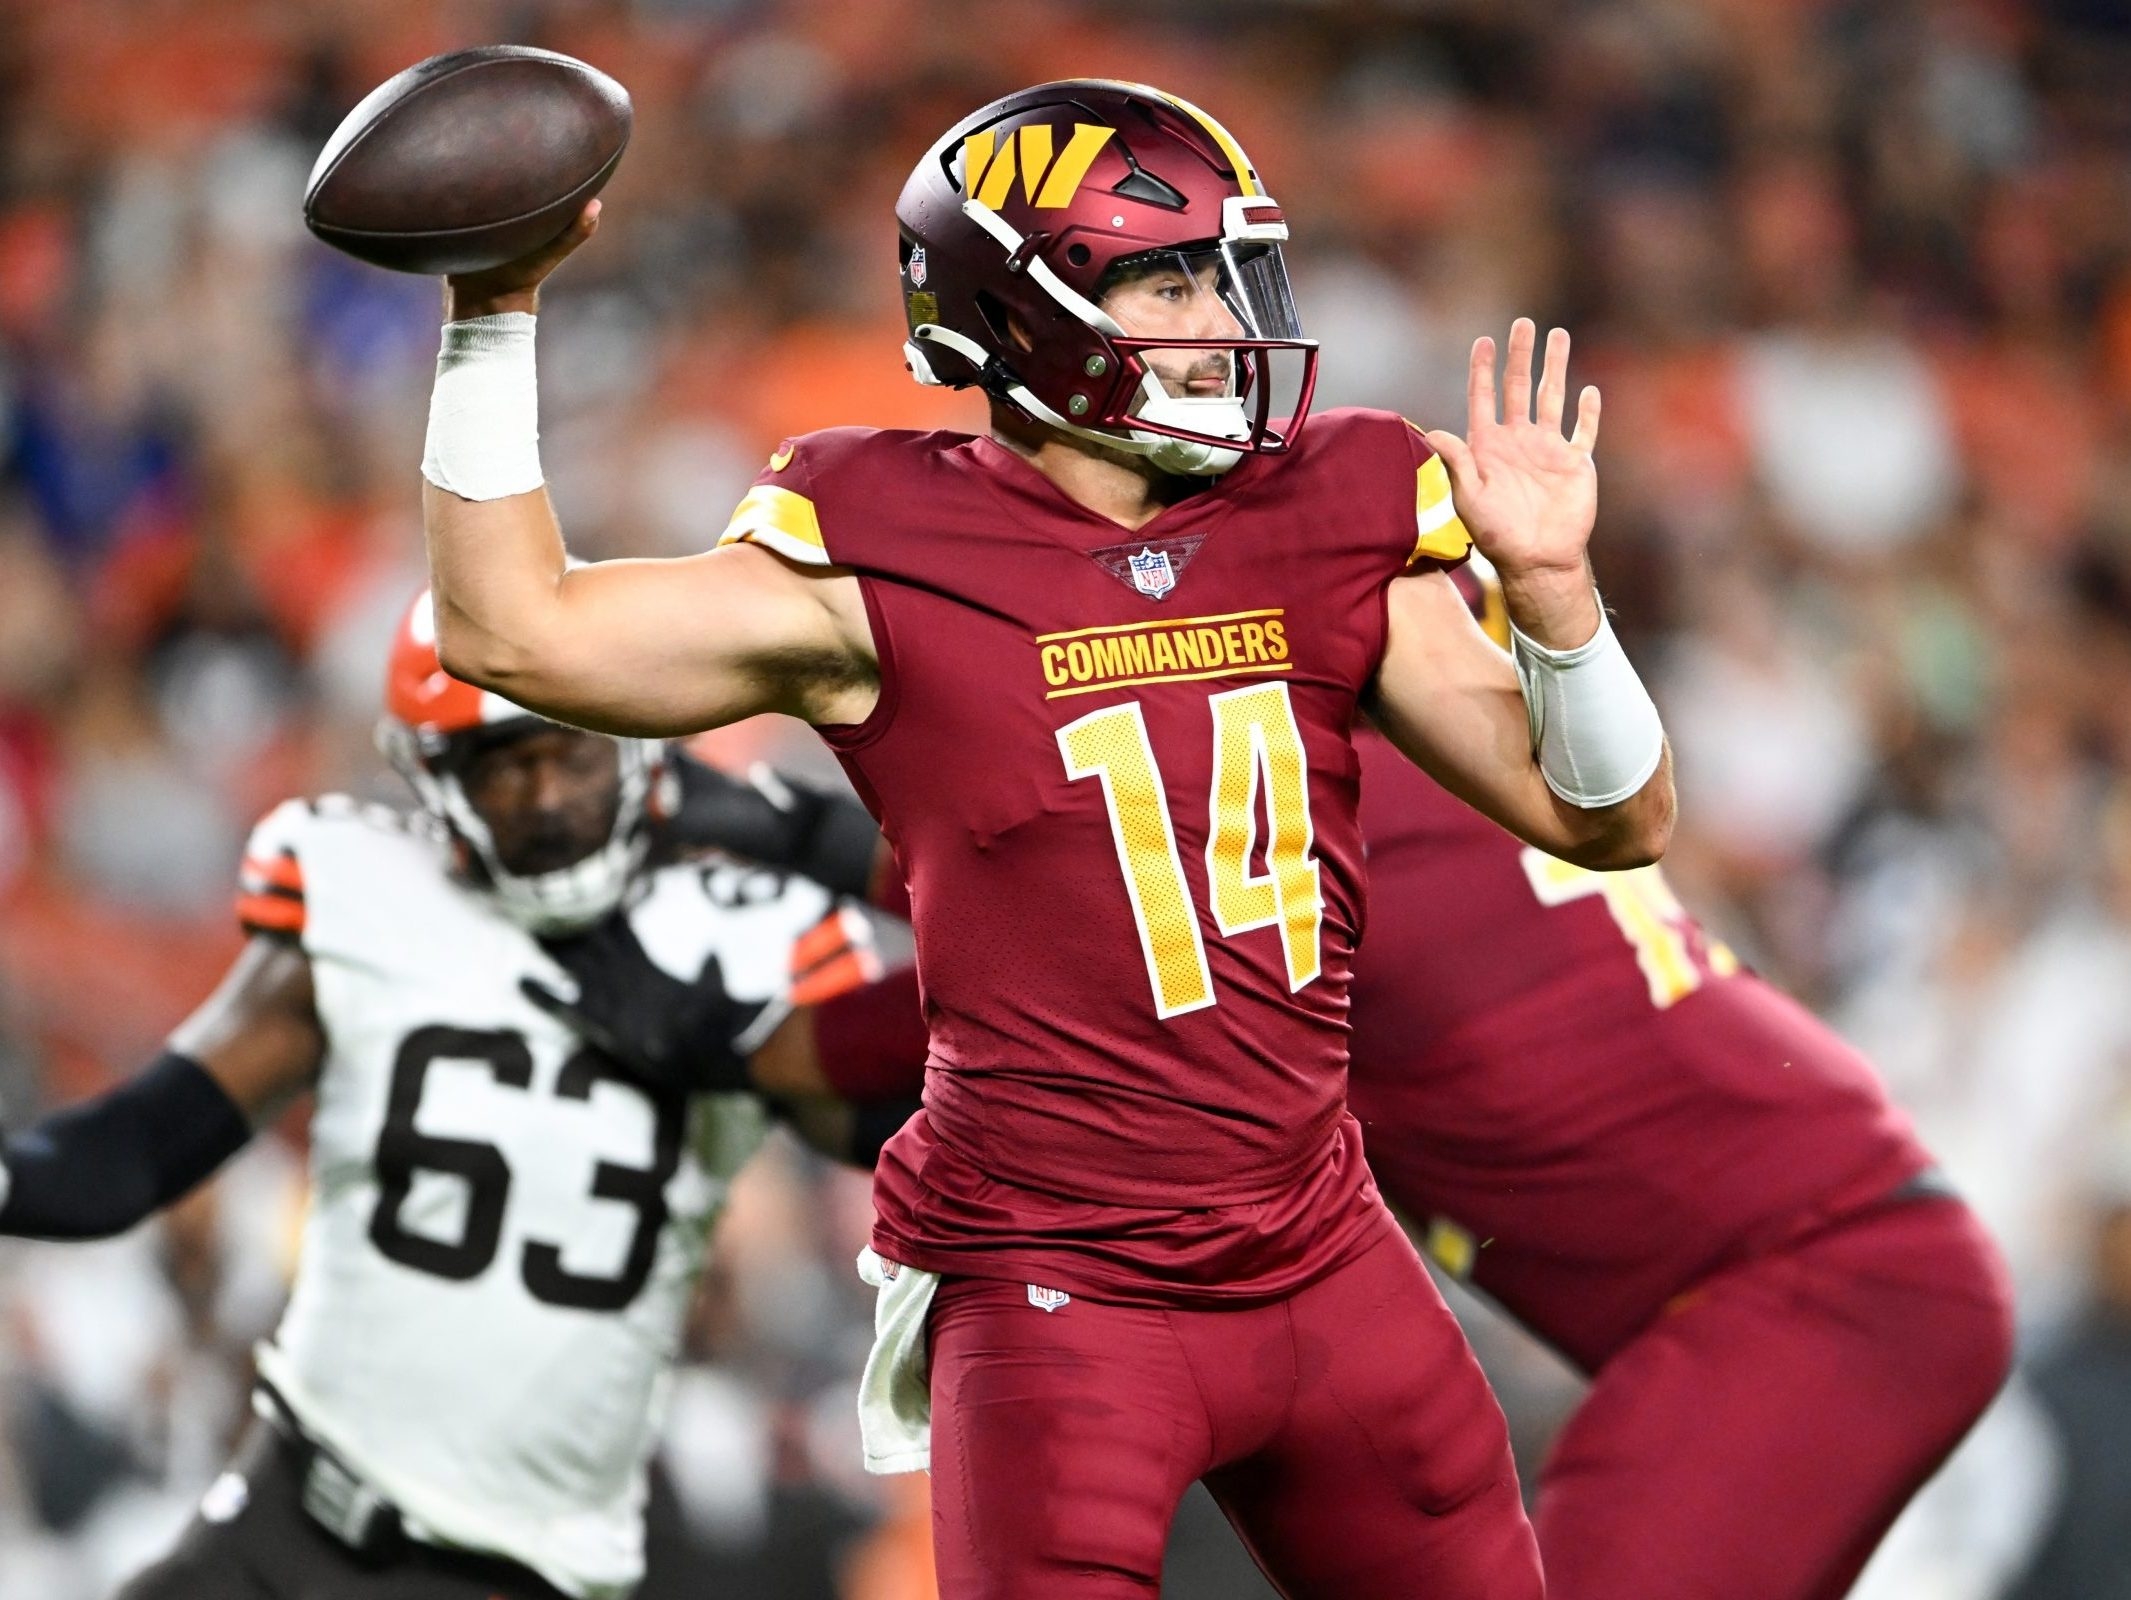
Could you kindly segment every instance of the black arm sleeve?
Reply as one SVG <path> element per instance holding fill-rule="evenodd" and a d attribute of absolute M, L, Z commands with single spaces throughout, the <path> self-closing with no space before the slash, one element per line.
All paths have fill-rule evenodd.
<path fill-rule="evenodd" d="M 97 1239 L 123 1232 L 195 1187 L 251 1139 L 253 1130 L 243 1112 L 204 1068 L 188 1057 L 167 1051 L 133 1080 L 93 1100 L 60 1111 L 0 1142 L 0 1168 L 5 1171 L 6 1195 L 0 1206 L 0 1234 L 59 1240 Z"/>

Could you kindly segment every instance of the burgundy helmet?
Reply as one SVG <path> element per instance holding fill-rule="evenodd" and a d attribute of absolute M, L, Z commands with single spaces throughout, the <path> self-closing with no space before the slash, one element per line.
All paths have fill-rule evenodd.
<path fill-rule="evenodd" d="M 905 359 L 920 383 L 979 387 L 1037 421 L 1151 458 L 1166 471 L 1199 474 L 1224 472 L 1245 453 L 1286 450 L 1306 414 L 1315 380 L 1317 345 L 1301 335 L 1281 251 L 1287 225 L 1235 138 L 1204 111 L 1149 86 L 1104 80 L 1066 80 L 1028 88 L 984 107 L 955 126 L 920 160 L 898 200 L 903 287 L 910 333 Z M 1193 284 L 1211 280 L 1242 335 L 1217 339 L 1131 337 L 1095 303 L 1117 269 L 1179 265 Z M 1142 358 L 1147 350 L 1214 349 L 1233 353 L 1229 393 L 1205 397 L 1172 397 Z M 1267 359 L 1282 349 L 1298 352 L 1301 364 L 1293 416 L 1274 420 Z M 1008 336 L 1009 315 L 1028 333 L 1028 348 Z"/>

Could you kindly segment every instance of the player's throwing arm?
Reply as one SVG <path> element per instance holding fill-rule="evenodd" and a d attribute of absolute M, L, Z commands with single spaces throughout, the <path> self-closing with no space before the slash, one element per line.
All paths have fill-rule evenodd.
<path fill-rule="evenodd" d="M 1511 327 L 1498 419 L 1494 340 L 1476 340 L 1469 370 L 1467 436 L 1436 430 L 1425 436 L 1448 471 L 1457 514 L 1500 578 L 1511 625 L 1512 654 L 1471 648 L 1476 629 L 1463 600 L 1442 571 L 1415 573 L 1391 585 L 1387 644 L 1372 709 L 1377 722 L 1399 747 L 1447 788 L 1539 849 L 1586 867 L 1610 870 L 1645 865 L 1663 855 L 1675 812 L 1669 755 L 1657 711 L 1610 628 L 1592 580 L 1586 552 L 1596 513 L 1595 447 L 1601 406 L 1596 388 L 1582 389 L 1572 434 L 1562 433 L 1570 336 L 1559 328 L 1550 333 L 1535 401 L 1532 379 L 1535 324 L 1520 317 Z"/>
<path fill-rule="evenodd" d="M 322 153 L 306 194 L 306 220 L 323 240 L 384 267 L 445 276 L 445 326 L 423 465 L 425 521 L 442 658 L 449 671 L 539 713 L 615 735 L 679 735 L 775 708 L 820 722 L 862 719 L 876 695 L 875 664 L 855 580 L 833 568 L 805 571 L 754 545 L 673 561 L 620 561 L 570 568 L 538 456 L 534 344 L 540 284 L 598 228 L 598 191 L 619 161 L 632 125 L 628 96 L 614 81 L 569 57 L 512 47 L 486 47 L 427 60 L 382 86 L 353 111 Z"/>

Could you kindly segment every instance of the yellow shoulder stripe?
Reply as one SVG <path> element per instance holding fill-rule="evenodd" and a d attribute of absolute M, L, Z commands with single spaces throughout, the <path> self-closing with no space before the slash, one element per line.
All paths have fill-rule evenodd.
<path fill-rule="evenodd" d="M 830 565 L 814 504 L 807 496 L 778 486 L 765 484 L 753 487 L 739 505 L 716 543 L 756 542 L 789 559 L 808 564 Z"/>
<path fill-rule="evenodd" d="M 1416 470 L 1417 541 L 1408 562 L 1426 557 L 1447 561 L 1461 560 L 1470 551 L 1472 543 L 1469 533 L 1457 515 L 1447 472 L 1440 457 L 1432 457 Z"/>

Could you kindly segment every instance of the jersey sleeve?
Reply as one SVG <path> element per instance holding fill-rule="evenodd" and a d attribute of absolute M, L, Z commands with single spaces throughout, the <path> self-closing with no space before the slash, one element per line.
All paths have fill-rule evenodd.
<path fill-rule="evenodd" d="M 1472 538 L 1456 513 L 1449 476 L 1442 460 L 1426 440 L 1420 427 L 1405 420 L 1405 432 L 1414 470 L 1415 542 L 1406 564 L 1410 567 L 1426 562 L 1450 567 L 1464 561 L 1472 551 Z"/>
<path fill-rule="evenodd" d="M 303 800 L 288 800 L 277 806 L 255 825 L 244 849 L 234 907 L 237 919 L 246 932 L 300 940 L 308 924 L 301 845 L 312 810 Z"/>
<path fill-rule="evenodd" d="M 813 490 L 814 438 L 808 436 L 781 442 L 734 511 L 717 542 L 719 546 L 743 542 L 756 543 L 788 559 L 806 565 L 830 565 Z"/>

